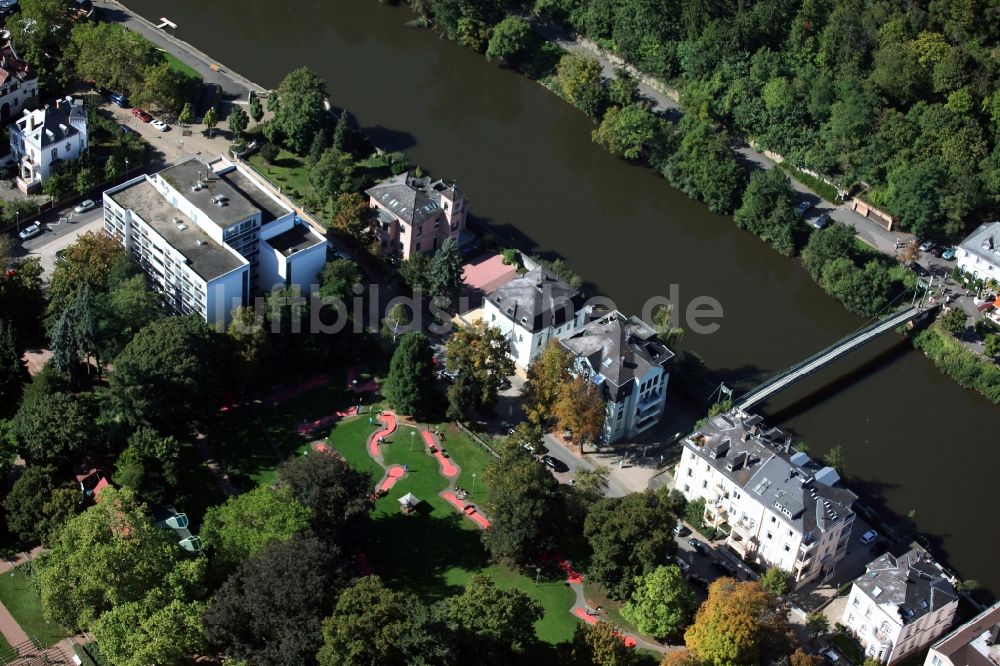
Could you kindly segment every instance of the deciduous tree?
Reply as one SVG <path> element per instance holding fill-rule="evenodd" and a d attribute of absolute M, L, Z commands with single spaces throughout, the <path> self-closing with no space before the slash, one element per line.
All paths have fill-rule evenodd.
<path fill-rule="evenodd" d="M 592 549 L 591 563 L 588 571 L 593 579 L 602 583 L 614 598 L 626 600 L 636 587 L 638 577 L 649 572 L 677 551 L 672 531 L 677 519 L 651 490 L 641 493 L 634 493 L 621 498 L 605 498 L 595 503 L 588 512 L 584 525 L 584 535 Z"/>
<path fill-rule="evenodd" d="M 313 530 L 318 535 L 346 546 L 349 541 L 355 543 L 361 539 L 370 519 L 369 512 L 372 507 L 373 480 L 370 474 L 345 465 L 339 460 L 331 456 L 314 453 L 289 460 L 279 467 L 277 473 L 279 482 L 297 502 L 310 511 Z"/>
<path fill-rule="evenodd" d="M 298 502 L 287 488 L 277 489 L 265 486 L 260 486 L 246 493 L 229 498 L 224 504 L 209 508 L 205 515 L 201 536 L 205 546 L 213 552 L 216 560 L 224 567 L 234 567 L 272 544 L 285 542 L 307 529 L 313 516 L 312 511 Z"/>
<path fill-rule="evenodd" d="M 54 533 L 70 518 L 75 514 L 79 492 L 55 467 L 43 465 L 32 465 L 27 467 L 14 484 L 3 502 L 8 529 L 19 537 L 22 543 L 27 544 L 41 542 L 47 544 Z"/>
<path fill-rule="evenodd" d="M 272 98 L 280 101 L 272 119 L 265 127 L 264 132 L 269 141 L 281 144 L 298 155 L 305 155 L 315 134 L 330 121 L 326 105 L 328 95 L 325 82 L 319 75 L 306 67 L 301 67 L 289 73 L 282 81 Z"/>
<path fill-rule="evenodd" d="M 776 645 L 783 643 L 788 629 L 785 608 L 757 582 L 740 582 L 724 577 L 716 580 L 710 586 L 707 600 L 700 607 L 693 623 L 685 633 L 685 642 L 688 648 L 701 663 L 718 665 L 751 666 L 767 662 L 767 656 L 774 656 Z"/>
<path fill-rule="evenodd" d="M 31 464 L 49 464 L 59 467 L 73 463 L 82 453 L 94 448 L 102 439 L 95 425 L 95 416 L 83 397 L 63 392 L 47 394 L 33 392 L 26 395 L 11 424 L 19 453 Z"/>
<path fill-rule="evenodd" d="M 486 49 L 486 57 L 491 60 L 497 59 L 511 63 L 515 63 L 527 47 L 532 36 L 532 30 L 530 24 L 525 18 L 517 16 L 507 16 L 494 27 Z"/>
<path fill-rule="evenodd" d="M 491 414 L 496 403 L 499 391 L 506 383 L 514 371 L 514 363 L 508 352 L 509 348 L 509 341 L 498 329 L 479 322 L 475 326 L 459 328 L 446 343 L 445 360 L 447 370 L 465 378 L 474 392 L 477 410 L 485 414 Z"/>
<path fill-rule="evenodd" d="M 574 633 L 569 662 L 575 666 L 637 666 L 640 661 L 635 649 L 625 645 L 620 634 L 613 624 L 609 622 L 599 622 L 593 625 L 579 625 Z"/>
<path fill-rule="evenodd" d="M 640 631 L 661 640 L 677 635 L 688 625 L 698 604 L 695 597 L 684 578 L 679 568 L 675 565 L 665 566 L 661 565 L 637 579 L 630 599 L 622 609 L 622 617 L 635 624 Z"/>
<path fill-rule="evenodd" d="M 213 135 L 213 131 L 218 122 L 218 116 L 214 107 L 210 107 L 205 113 L 202 121 L 208 131 L 208 136 L 210 139 Z"/>
<path fill-rule="evenodd" d="M 186 432 L 193 420 L 214 412 L 221 400 L 221 347 L 215 334 L 201 318 L 193 316 L 162 318 L 141 329 L 116 358 L 110 378 L 110 395 L 112 408 L 126 422 L 134 425 L 147 424 L 162 432 Z"/>
<path fill-rule="evenodd" d="M 182 553 L 170 531 L 154 527 L 148 516 L 145 505 L 138 503 L 130 491 L 105 488 L 100 494 L 97 504 L 67 522 L 56 534 L 51 550 L 36 560 L 35 573 L 40 592 L 42 610 L 47 618 L 70 628 L 87 629 L 104 613 L 119 605 L 144 599 L 149 592 L 163 584 L 180 564 Z"/>
<path fill-rule="evenodd" d="M 8 405 L 16 405 L 20 399 L 23 385 L 29 380 L 26 364 L 22 359 L 21 349 L 18 343 L 16 333 L 11 323 L 0 319 L 0 401 Z"/>
<path fill-rule="evenodd" d="M 234 138 L 238 139 L 242 136 L 248 125 L 249 119 L 242 106 L 233 104 L 228 115 L 228 127 Z"/>
<path fill-rule="evenodd" d="M 483 478 L 491 492 L 484 508 L 491 519 L 491 527 L 483 533 L 484 543 L 494 558 L 523 563 L 540 551 L 545 551 L 556 544 L 556 535 L 553 526 L 558 525 L 564 510 L 563 498 L 559 491 L 559 485 L 555 478 L 524 449 L 516 446 L 505 446 L 499 459 L 488 466 Z"/>
<path fill-rule="evenodd" d="M 556 78 L 562 94 L 577 108 L 592 117 L 599 117 L 605 102 L 606 95 L 602 83 L 603 72 L 600 62 L 594 58 L 573 53 L 567 53 L 559 61 L 556 71 Z"/>
<path fill-rule="evenodd" d="M 613 154 L 631 160 L 638 160 L 647 156 L 650 146 L 657 134 L 657 122 L 655 116 L 639 105 L 632 104 L 624 107 L 611 107 L 606 111 L 600 124 L 592 133 L 593 140 Z"/>
<path fill-rule="evenodd" d="M 792 255 L 795 250 L 795 230 L 803 223 L 794 208 L 794 192 L 787 177 L 779 168 L 753 172 L 743 196 L 742 205 L 735 211 L 734 218 L 738 226 L 752 232 L 771 244 L 784 255 Z"/>
<path fill-rule="evenodd" d="M 789 573 L 777 566 L 770 566 L 764 573 L 760 579 L 761 586 L 768 592 L 776 597 L 780 597 L 790 591 L 793 583 L 792 579 Z"/>
<path fill-rule="evenodd" d="M 262 666 L 282 666 L 314 663 L 322 642 L 322 622 L 330 613 L 339 592 L 347 581 L 344 558 L 336 547 L 314 537 L 297 537 L 289 542 L 273 544 L 241 564 L 216 593 L 204 615 L 205 632 L 209 643 L 231 657 Z"/>
<path fill-rule="evenodd" d="M 374 209 L 369 206 L 367 200 L 357 193 L 351 192 L 338 195 L 333 203 L 332 227 L 360 245 L 367 240 L 374 217 Z"/>
<path fill-rule="evenodd" d="M 574 442 L 580 446 L 581 454 L 586 443 L 598 441 L 604 428 L 607 409 L 605 400 L 598 386 L 581 374 L 564 383 L 554 407 L 554 412 L 560 429 L 569 432 Z"/>
<path fill-rule="evenodd" d="M 525 413 L 529 421 L 541 427 L 555 417 L 555 407 L 571 379 L 571 372 L 573 365 L 573 357 L 557 340 L 552 339 L 538 358 L 528 367 L 527 378 L 522 391 Z"/>
<path fill-rule="evenodd" d="M 536 641 L 534 623 L 542 618 L 543 609 L 540 604 L 518 589 L 502 589 L 486 574 L 478 573 L 471 576 L 462 594 L 449 598 L 445 603 L 449 615 L 469 638 L 463 641 L 464 650 L 482 658 L 488 655 L 520 654 Z"/>
<path fill-rule="evenodd" d="M 406 666 L 410 664 L 437 664 L 447 662 L 450 652 L 443 627 L 436 625 L 427 607 L 414 595 L 389 589 L 375 576 L 366 576 L 341 593 L 333 613 L 323 624 L 323 645 L 317 655 L 318 666 Z"/>

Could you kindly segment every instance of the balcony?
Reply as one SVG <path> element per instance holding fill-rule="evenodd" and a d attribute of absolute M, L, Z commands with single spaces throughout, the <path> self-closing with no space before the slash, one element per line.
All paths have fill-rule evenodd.
<path fill-rule="evenodd" d="M 727 539 L 727 543 L 741 558 L 746 559 L 750 558 L 757 549 L 759 544 L 755 537 L 746 538 L 742 536 L 734 529 Z"/>
<path fill-rule="evenodd" d="M 651 408 L 661 406 L 663 396 L 662 392 L 658 392 L 649 395 L 638 403 L 637 408 L 637 413 L 641 413 Z"/>
<path fill-rule="evenodd" d="M 748 518 L 741 518 L 740 520 L 732 524 L 734 534 L 736 534 L 745 539 L 756 539 L 756 521 Z"/>
<path fill-rule="evenodd" d="M 799 558 L 805 556 L 814 551 L 818 543 L 818 541 L 814 539 L 807 542 L 804 541 L 800 546 L 799 553 Z"/>
<path fill-rule="evenodd" d="M 706 503 L 705 512 L 703 518 L 706 523 L 712 527 L 717 527 L 723 523 L 728 521 L 728 510 L 726 504 L 721 501 L 713 503 Z"/>

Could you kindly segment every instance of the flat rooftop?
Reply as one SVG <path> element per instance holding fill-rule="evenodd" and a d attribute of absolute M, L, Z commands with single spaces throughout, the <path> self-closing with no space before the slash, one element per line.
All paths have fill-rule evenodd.
<path fill-rule="evenodd" d="M 209 165 L 195 158 L 192 158 L 161 171 L 156 174 L 176 189 L 179 193 L 207 216 L 214 223 L 222 229 L 243 221 L 263 211 L 227 180 L 215 173 Z M 216 203 L 217 197 L 225 197 L 222 206 Z M 204 185 L 196 191 L 191 190 L 199 182 Z"/>
<path fill-rule="evenodd" d="M 272 197 L 266 192 L 261 190 L 259 185 L 237 168 L 233 168 L 228 171 L 218 175 L 240 193 L 254 205 L 263 212 L 262 225 L 287 215 L 291 210 Z"/>
<path fill-rule="evenodd" d="M 248 263 L 245 259 L 216 242 L 178 209 L 172 206 L 148 180 L 144 179 L 108 195 L 114 201 L 123 208 L 131 210 L 164 238 L 166 242 L 187 259 L 189 267 L 207 283 Z"/>
<path fill-rule="evenodd" d="M 297 252 L 325 243 L 324 239 L 318 237 L 307 225 L 296 223 L 293 227 L 268 239 L 264 240 L 267 244 L 287 257 Z"/>

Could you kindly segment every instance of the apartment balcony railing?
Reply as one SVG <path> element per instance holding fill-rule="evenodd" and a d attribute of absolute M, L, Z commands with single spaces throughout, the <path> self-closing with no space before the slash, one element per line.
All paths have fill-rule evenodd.
<path fill-rule="evenodd" d="M 758 542 L 756 538 L 746 538 L 740 535 L 734 530 L 729 536 L 727 540 L 728 545 L 744 559 L 745 559 L 757 550 Z"/>
<path fill-rule="evenodd" d="M 734 533 L 738 533 L 741 537 L 748 539 L 755 539 L 756 535 L 756 521 L 752 519 L 741 519 L 732 524 Z"/>

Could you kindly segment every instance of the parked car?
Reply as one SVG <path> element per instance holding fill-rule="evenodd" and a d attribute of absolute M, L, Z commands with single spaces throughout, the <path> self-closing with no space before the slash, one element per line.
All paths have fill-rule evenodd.
<path fill-rule="evenodd" d="M 913 261 L 909 266 L 910 269 L 919 276 L 925 278 L 930 276 L 929 271 L 925 267 L 918 263 L 919 262 Z"/>
<path fill-rule="evenodd" d="M 812 208 L 812 203 L 808 200 L 802 200 L 796 207 L 796 211 L 800 216 L 804 216 L 806 212 Z"/>
<path fill-rule="evenodd" d="M 127 97 L 121 93 L 111 92 L 108 96 L 109 101 L 118 106 L 122 108 L 128 108 L 129 105 Z"/>
<path fill-rule="evenodd" d="M 827 227 L 831 222 L 831 217 L 829 213 L 822 213 L 819 217 L 812 221 L 813 226 L 818 229 L 823 229 Z"/>
<path fill-rule="evenodd" d="M 543 455 L 541 458 L 541 462 L 556 472 L 564 473 L 569 471 L 569 467 L 562 461 L 547 455 Z"/>
<path fill-rule="evenodd" d="M 860 539 L 860 543 L 866 545 L 872 542 L 878 537 L 878 533 L 874 530 L 870 529 L 863 534 Z"/>
<path fill-rule="evenodd" d="M 711 566 L 721 573 L 735 578 L 738 574 L 738 569 L 728 561 L 717 559 L 711 559 Z"/>
<path fill-rule="evenodd" d="M 955 259 L 957 248 L 953 247 L 949 247 L 941 253 L 941 258 L 948 261 Z"/>
<path fill-rule="evenodd" d="M 692 549 L 700 553 L 708 553 L 708 546 L 704 543 L 699 540 L 694 538 L 689 538 L 688 542 Z"/>
<path fill-rule="evenodd" d="M 831 648 L 826 648 L 821 650 L 819 654 L 830 664 L 835 664 L 839 663 L 840 659 L 838 654 Z"/>
<path fill-rule="evenodd" d="M 526 450 L 535 455 L 543 455 L 547 454 L 549 450 L 540 442 L 533 443 L 529 442 L 525 442 L 523 446 Z"/>
<path fill-rule="evenodd" d="M 59 250 L 55 253 L 55 263 L 59 264 L 67 262 L 67 257 L 68 249 L 64 248 Z"/>
<path fill-rule="evenodd" d="M 132 128 L 127 125 L 123 123 L 119 125 L 120 129 L 123 134 L 127 135 L 135 133 L 135 132 Z"/>
<path fill-rule="evenodd" d="M 685 536 L 691 533 L 689 528 L 682 522 L 678 521 L 673 531 L 674 535 L 680 537 Z"/>
<path fill-rule="evenodd" d="M 149 123 L 154 119 L 151 115 L 143 109 L 137 107 L 132 109 L 132 115 L 141 121 L 145 123 Z"/>
<path fill-rule="evenodd" d="M 936 247 L 936 243 L 931 240 L 924 240 L 919 247 L 921 252 L 930 252 Z"/>
<path fill-rule="evenodd" d="M 34 222 L 34 223 L 26 227 L 19 232 L 19 237 L 22 241 L 31 239 L 41 234 L 42 232 L 42 228 L 38 222 Z"/>
<path fill-rule="evenodd" d="M 691 584 L 701 588 L 706 591 L 709 585 L 709 581 L 703 577 L 697 574 L 693 574 L 688 576 L 688 580 Z"/>
<path fill-rule="evenodd" d="M 161 120 L 155 119 L 149 123 L 160 132 L 165 132 L 169 130 L 170 126 L 166 123 Z"/>
<path fill-rule="evenodd" d="M 683 573 L 688 572 L 690 568 L 690 564 L 679 556 L 674 557 L 675 562 L 682 572 Z"/>
<path fill-rule="evenodd" d="M 79 213 L 83 213 L 91 210 L 96 207 L 96 203 L 92 200 L 88 199 L 83 201 L 74 208 L 74 212 Z"/>

